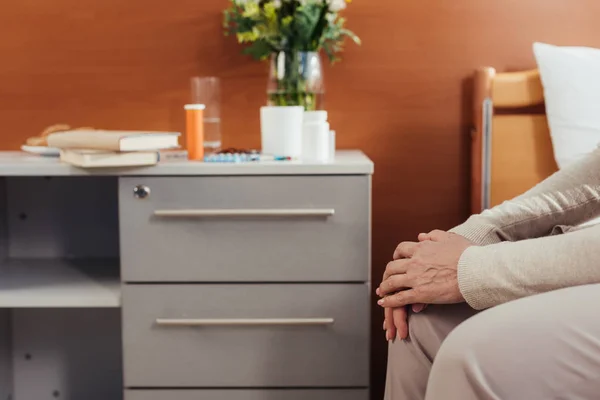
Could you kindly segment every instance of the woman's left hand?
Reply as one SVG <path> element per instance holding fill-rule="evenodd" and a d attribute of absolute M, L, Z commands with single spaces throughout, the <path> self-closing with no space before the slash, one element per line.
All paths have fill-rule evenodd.
<path fill-rule="evenodd" d="M 394 308 L 416 303 L 435 304 L 448 304 L 464 302 L 464 298 L 459 290 L 457 274 L 459 260 L 463 252 L 469 247 L 476 244 L 461 236 L 440 231 L 435 231 L 429 234 L 430 240 L 418 243 L 414 242 L 405 242 L 400 244 L 396 251 L 402 258 L 388 263 L 384 275 L 384 279 L 376 293 L 383 298 L 377 302 L 380 306 Z"/>

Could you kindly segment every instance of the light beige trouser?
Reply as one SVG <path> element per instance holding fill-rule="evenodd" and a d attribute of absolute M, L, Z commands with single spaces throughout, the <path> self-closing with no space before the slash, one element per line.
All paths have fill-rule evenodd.
<path fill-rule="evenodd" d="M 510 302 L 477 314 L 465 304 L 449 306 L 431 306 L 419 314 L 412 314 L 409 318 L 410 339 L 406 341 L 397 339 L 389 348 L 386 393 L 385 400 L 498 400 L 546 400 L 553 399 L 576 400 L 600 400 L 600 284 L 558 290 Z"/>

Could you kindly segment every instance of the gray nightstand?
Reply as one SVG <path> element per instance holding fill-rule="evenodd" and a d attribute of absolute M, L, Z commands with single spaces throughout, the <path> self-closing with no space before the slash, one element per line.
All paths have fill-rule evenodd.
<path fill-rule="evenodd" d="M 15 153 L 0 153 L 0 257 L 0 400 L 70 399 L 183 400 L 367 400 L 369 389 L 370 265 L 371 185 L 372 163 L 360 152 L 339 152 L 333 164 L 261 163 L 240 165 L 170 162 L 143 169 L 84 171 L 54 161 Z"/>

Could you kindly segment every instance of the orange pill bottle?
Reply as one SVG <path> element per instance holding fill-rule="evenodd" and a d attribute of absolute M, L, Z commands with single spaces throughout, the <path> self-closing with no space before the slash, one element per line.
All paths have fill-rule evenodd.
<path fill-rule="evenodd" d="M 205 105 L 201 104 L 188 104 L 184 106 L 186 114 L 186 145 L 188 153 L 188 158 L 191 160 L 203 161 L 204 157 L 204 115 Z"/>

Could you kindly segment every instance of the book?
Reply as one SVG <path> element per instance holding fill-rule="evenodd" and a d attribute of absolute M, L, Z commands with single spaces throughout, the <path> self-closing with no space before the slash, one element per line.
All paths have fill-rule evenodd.
<path fill-rule="evenodd" d="M 127 152 L 115 152 L 95 150 L 64 149 L 60 151 L 60 160 L 75 166 L 83 168 L 121 167 L 146 166 L 156 165 L 161 157 L 159 151 Z"/>
<path fill-rule="evenodd" d="M 164 150 L 160 150 L 159 153 L 160 162 L 167 162 L 171 161 L 175 162 L 188 161 L 188 154 L 187 150 L 183 149 L 166 149 Z"/>
<path fill-rule="evenodd" d="M 90 149 L 127 152 L 137 151 L 160 150 L 164 149 L 175 148 L 179 146 L 178 139 L 181 134 L 173 132 L 154 132 L 132 131 L 83 130 L 64 131 L 51 134 L 47 137 L 48 146 L 63 149 Z"/>

